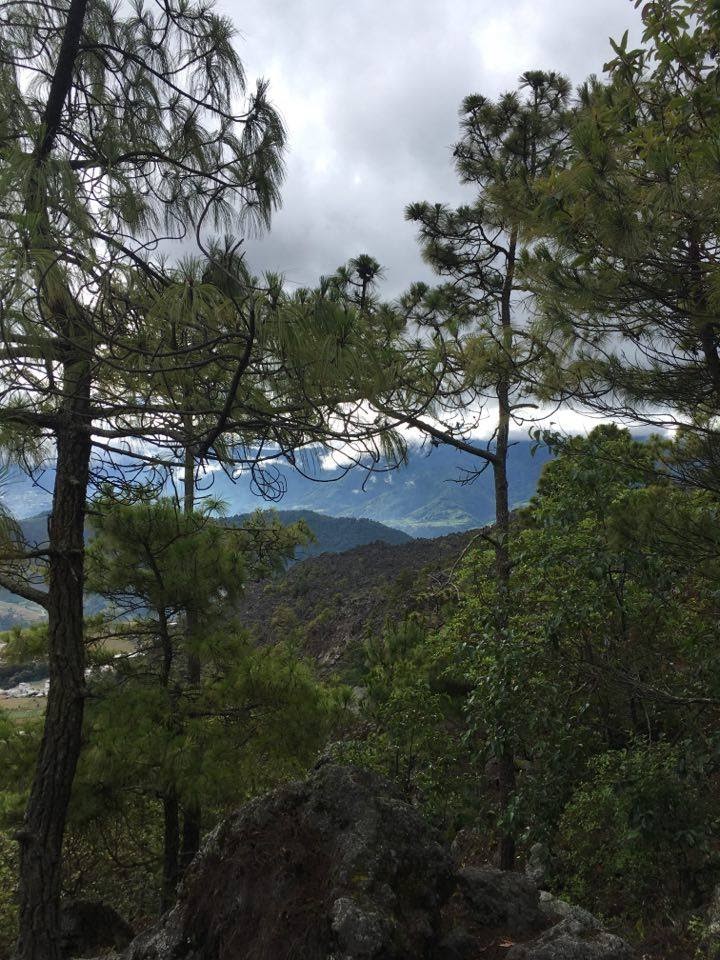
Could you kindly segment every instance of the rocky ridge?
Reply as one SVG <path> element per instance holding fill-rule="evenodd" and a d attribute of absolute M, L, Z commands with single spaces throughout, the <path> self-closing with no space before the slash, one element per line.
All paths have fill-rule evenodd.
<path fill-rule="evenodd" d="M 319 766 L 306 781 L 293 783 L 243 806 L 211 832 L 183 882 L 177 904 L 156 926 L 136 939 L 122 955 L 123 960 L 478 960 L 631 960 L 633 953 L 626 943 L 603 929 L 591 914 L 540 894 L 530 878 L 488 867 L 456 868 L 449 850 L 415 810 L 399 799 L 383 778 L 364 770 L 327 763 Z"/>

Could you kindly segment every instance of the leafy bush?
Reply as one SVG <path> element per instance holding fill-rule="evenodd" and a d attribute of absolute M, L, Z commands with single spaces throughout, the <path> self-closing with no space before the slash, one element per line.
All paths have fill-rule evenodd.
<path fill-rule="evenodd" d="M 396 783 L 405 799 L 416 804 L 442 828 L 452 831 L 467 820 L 477 782 L 476 771 L 470 763 L 470 753 L 463 741 L 462 696 L 454 692 L 446 681 L 446 651 L 441 636 L 427 635 L 419 617 L 411 616 L 408 620 L 389 626 L 383 636 L 368 643 L 365 648 L 364 673 L 356 680 L 365 692 L 358 722 L 359 728 L 350 739 L 335 747 L 339 760 L 371 767 Z"/>
<path fill-rule="evenodd" d="M 0 956 L 6 957 L 11 955 L 17 935 L 17 905 L 16 896 L 17 874 L 17 844 L 7 832 L 0 832 Z"/>
<path fill-rule="evenodd" d="M 680 906 L 696 898 L 702 887 L 710 885 L 713 872 L 720 866 L 710 844 L 716 825 L 717 812 L 707 777 L 687 745 L 634 743 L 630 748 L 607 752 L 592 759 L 587 780 L 575 791 L 560 820 L 557 837 L 558 871 L 569 897 L 604 914 L 635 919 L 654 914 L 676 915 Z"/>

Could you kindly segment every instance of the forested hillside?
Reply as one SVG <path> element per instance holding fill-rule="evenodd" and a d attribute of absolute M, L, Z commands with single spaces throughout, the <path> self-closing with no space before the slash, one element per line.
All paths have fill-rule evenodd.
<path fill-rule="evenodd" d="M 411 538 L 406 534 L 373 520 L 342 516 L 337 517 L 324 515 L 308 510 L 278 510 L 273 512 L 281 524 L 289 525 L 302 521 L 312 533 L 312 540 L 297 547 L 293 557 L 298 560 L 324 553 L 341 553 L 365 544 L 379 542 L 390 544 L 406 544 Z M 241 525 L 251 518 L 247 515 L 227 517 L 223 522 L 229 525 Z"/>
<path fill-rule="evenodd" d="M 378 541 L 338 554 L 309 557 L 273 579 L 249 585 L 239 605 L 239 620 L 261 644 L 271 644 L 294 633 L 303 653 L 322 665 L 324 672 L 342 665 L 345 670 L 362 655 L 362 644 L 383 632 L 388 623 L 400 622 L 411 613 L 427 606 L 437 607 L 443 599 L 452 568 L 462 553 L 480 534 L 472 531 L 433 539 L 422 539 L 396 544 Z"/>
<path fill-rule="evenodd" d="M 327 462 L 323 465 L 313 449 L 303 457 L 301 473 L 286 462 L 272 463 L 271 497 L 281 487 L 284 491 L 278 504 L 284 512 L 306 511 L 338 518 L 368 519 L 402 530 L 413 537 L 433 537 L 480 526 L 490 521 L 494 512 L 492 475 L 486 472 L 465 483 L 477 470 L 476 457 L 448 446 L 421 448 L 413 443 L 407 451 L 407 462 L 394 469 L 394 461 L 374 463 L 367 457 L 362 466 L 353 470 Z M 46 538 L 47 530 L 38 506 L 48 509 L 55 470 L 50 467 L 38 476 L 36 487 L 15 468 L 4 489 L 7 505 L 22 521 L 31 541 Z M 253 489 L 250 474 L 242 473 L 234 479 L 219 471 L 199 474 L 197 484 L 199 497 L 221 499 L 230 514 L 241 515 L 274 506 Z M 516 506 L 527 502 L 534 492 L 541 469 L 548 457 L 548 450 L 521 437 L 515 438 L 509 452 L 510 474 L 510 502 Z"/>
<path fill-rule="evenodd" d="M 379 541 L 392 544 L 406 543 L 411 539 L 408 535 L 372 520 L 346 517 L 330 517 L 309 511 L 290 511 L 282 510 L 272 514 L 281 524 L 290 525 L 300 521 L 306 525 L 311 537 L 297 544 L 293 553 L 293 559 L 297 560 L 323 553 L 339 553 L 363 544 Z M 0 630 L 7 630 L 14 626 L 20 626 L 45 619 L 42 608 L 19 597 L 8 590 L 0 588 Z M 20 526 L 26 542 L 37 547 L 47 542 L 48 515 L 40 515 L 22 520 Z M 251 520 L 250 514 L 218 518 L 218 522 L 228 526 L 240 526 Z M 85 606 L 86 613 L 96 613 L 107 606 L 97 596 L 86 597 Z"/>
<path fill-rule="evenodd" d="M 627 1 L 628 30 L 605 46 L 605 22 L 617 0 L 577 7 L 567 25 L 549 0 L 523 4 L 344 4 L 215 6 L 213 0 L 0 0 L 0 625 L 0 843 L 0 960 L 421 960 L 718 960 L 720 950 L 720 3 L 694 0 Z M 561 70 L 511 66 L 522 52 L 537 49 L 563 66 L 585 42 L 602 54 L 603 73 L 569 77 Z M 287 116 L 239 54 L 265 42 Z M 323 188 L 276 217 L 289 181 Z M 283 263 L 252 267 L 269 234 Z M 292 136 L 313 146 L 294 163 Z M 369 236 L 392 263 L 362 248 Z M 321 63 L 315 87 L 302 72 Z"/>

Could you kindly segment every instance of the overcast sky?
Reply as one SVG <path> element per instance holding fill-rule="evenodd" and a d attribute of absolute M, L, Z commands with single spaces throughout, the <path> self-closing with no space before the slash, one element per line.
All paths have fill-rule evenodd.
<path fill-rule="evenodd" d="M 457 113 L 462 98 L 471 92 L 492 96 L 516 86 L 518 76 L 526 69 L 554 69 L 566 73 L 576 85 L 611 57 L 608 37 L 619 37 L 628 26 L 635 41 L 640 39 L 639 16 L 632 0 L 354 0 L 221 0 L 220 6 L 241 32 L 239 47 L 249 78 L 269 77 L 271 96 L 288 129 L 287 175 L 281 209 L 276 215 L 269 236 L 247 240 L 248 260 L 254 269 L 282 272 L 289 283 L 310 284 L 359 252 L 369 252 L 386 267 L 385 294 L 395 295 L 426 273 L 418 254 L 412 225 L 404 222 L 403 211 L 408 202 L 423 200 L 457 203 L 473 196 L 458 185 L 451 166 L 451 147 L 458 136 Z"/>

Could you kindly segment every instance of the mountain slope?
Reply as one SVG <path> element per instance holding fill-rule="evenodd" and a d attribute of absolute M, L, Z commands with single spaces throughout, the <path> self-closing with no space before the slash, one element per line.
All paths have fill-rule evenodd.
<path fill-rule="evenodd" d="M 379 541 L 390 544 L 408 543 L 412 538 L 407 534 L 370 519 L 350 517 L 334 517 L 307 510 L 272 510 L 282 524 L 287 525 L 303 520 L 315 536 L 315 541 L 296 549 L 295 556 L 297 561 L 324 553 L 340 553 L 362 545 Z M 251 515 L 242 514 L 226 518 L 224 522 L 230 524 L 240 524 Z"/>
<path fill-rule="evenodd" d="M 283 461 L 267 465 L 268 479 L 285 492 L 278 504 L 285 510 L 307 510 L 334 517 L 368 518 L 417 537 L 439 536 L 446 533 L 479 527 L 491 521 L 493 516 L 493 487 L 491 470 L 486 470 L 472 482 L 462 482 L 483 465 L 481 460 L 446 446 L 426 449 L 414 447 L 409 450 L 409 465 L 392 471 L 370 473 L 358 467 L 345 472 L 339 467 L 327 468 L 327 461 L 311 450 L 299 462 L 302 472 Z M 548 458 L 548 451 L 541 447 L 533 454 L 533 444 L 521 439 L 510 448 L 509 459 L 510 495 L 512 505 L 524 503 L 533 495 L 542 467 Z M 212 472 L 199 479 L 199 492 L 218 497 L 225 501 L 231 514 L 245 514 L 270 505 L 254 493 L 250 477 L 241 474 L 234 482 L 223 473 Z M 50 468 L 40 480 L 42 488 L 36 487 L 16 472 L 1 492 L 5 503 L 20 517 L 28 517 L 49 508 L 52 473 Z"/>
<path fill-rule="evenodd" d="M 325 469 L 318 458 L 309 457 L 302 464 L 304 475 L 280 462 L 271 465 L 276 481 L 288 487 L 281 502 L 284 509 L 306 509 L 333 516 L 368 517 L 417 537 L 434 537 L 453 532 L 480 527 L 492 521 L 494 512 L 493 473 L 488 469 L 470 483 L 469 477 L 483 465 L 480 459 L 445 446 L 425 450 L 415 447 L 410 450 L 408 465 L 392 471 L 371 473 L 357 467 L 344 474 L 341 468 Z M 545 447 L 535 451 L 532 443 L 522 440 L 512 445 L 509 455 L 510 498 L 513 507 L 526 503 L 534 493 L 541 470 L 549 455 Z M 249 481 L 243 475 L 234 483 L 222 474 L 211 474 L 199 485 L 227 502 L 233 512 L 250 512 L 263 501 L 252 494 Z"/>
<path fill-rule="evenodd" d="M 390 544 L 402 544 L 412 541 L 407 534 L 366 518 L 331 517 L 307 510 L 291 511 L 274 511 L 282 523 L 290 524 L 303 519 L 314 535 L 315 541 L 297 548 L 295 556 L 298 561 L 308 557 L 326 553 L 332 554 L 346 551 L 361 545 L 380 541 Z M 41 609 L 0 588 L 0 630 L 43 619 L 45 615 Z M 21 526 L 28 542 L 35 544 L 41 544 L 47 541 L 47 513 L 21 521 Z M 103 603 L 98 597 L 88 597 L 85 608 L 96 612 Z M 240 523 L 249 515 L 240 515 L 224 519 L 227 524 Z"/>
<path fill-rule="evenodd" d="M 426 607 L 434 594 L 439 600 L 446 574 L 473 540 L 477 539 L 478 531 L 466 531 L 433 539 L 418 539 L 395 545 L 378 542 L 364 545 L 340 554 L 325 554 L 309 558 L 294 565 L 284 574 L 271 580 L 249 585 L 239 607 L 239 620 L 261 644 L 271 643 L 297 635 L 304 651 L 326 668 L 346 665 L 353 660 L 362 641 L 379 636 L 387 622 L 400 622 L 412 610 Z"/>

